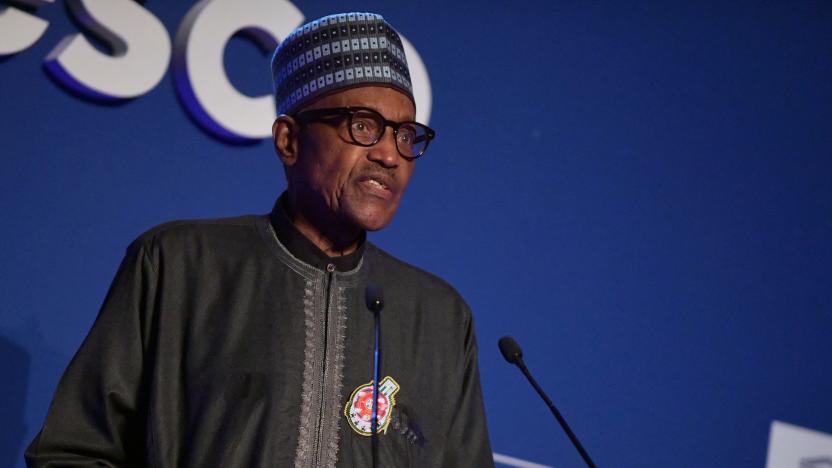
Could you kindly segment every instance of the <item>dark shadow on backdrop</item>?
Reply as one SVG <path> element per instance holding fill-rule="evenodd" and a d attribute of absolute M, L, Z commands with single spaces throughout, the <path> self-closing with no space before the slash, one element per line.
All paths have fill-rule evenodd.
<path fill-rule="evenodd" d="M 27 390 L 31 360 L 29 353 L 21 346 L 15 343 L 5 336 L 0 335 L 0 424 L 4 425 L 0 431 L 0 467 L 11 467 L 17 464 L 17 458 L 26 433 L 25 418 L 25 413 Z"/>

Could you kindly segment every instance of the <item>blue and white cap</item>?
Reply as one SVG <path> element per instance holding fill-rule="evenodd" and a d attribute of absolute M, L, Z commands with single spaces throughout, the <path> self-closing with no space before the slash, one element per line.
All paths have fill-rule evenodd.
<path fill-rule="evenodd" d="M 371 13 L 344 13 L 326 16 L 308 23 L 295 30 L 276 48 L 272 60 L 272 72 L 278 114 L 289 114 L 319 98 L 336 91 L 353 87 L 371 85 L 390 87 L 403 93 L 415 103 L 408 66 L 400 36 L 380 15 Z"/>

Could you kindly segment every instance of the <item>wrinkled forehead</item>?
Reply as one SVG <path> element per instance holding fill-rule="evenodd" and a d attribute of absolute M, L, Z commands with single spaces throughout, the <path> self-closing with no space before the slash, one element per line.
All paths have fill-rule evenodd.
<path fill-rule="evenodd" d="M 335 91 L 321 96 L 293 112 L 296 113 L 306 110 L 340 107 L 367 107 L 377 111 L 388 120 L 403 121 L 415 120 L 416 112 L 415 104 L 410 96 L 393 87 L 378 85 L 361 85 Z"/>

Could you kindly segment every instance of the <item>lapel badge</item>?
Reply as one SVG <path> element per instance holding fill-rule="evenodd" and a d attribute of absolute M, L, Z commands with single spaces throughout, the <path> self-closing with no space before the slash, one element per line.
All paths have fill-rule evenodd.
<path fill-rule="evenodd" d="M 371 436 L 372 418 L 372 410 L 373 380 L 368 383 L 361 385 L 354 390 L 345 406 L 344 413 L 352 429 L 357 433 L 364 436 Z M 379 433 L 385 433 L 390 422 L 392 411 L 396 403 L 395 396 L 401 387 L 391 376 L 386 376 L 380 381 L 378 399 L 378 429 Z"/>

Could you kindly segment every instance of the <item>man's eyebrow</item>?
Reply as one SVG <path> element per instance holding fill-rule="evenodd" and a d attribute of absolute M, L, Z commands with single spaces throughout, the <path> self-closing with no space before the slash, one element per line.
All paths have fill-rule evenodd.
<path fill-rule="evenodd" d="M 356 105 L 354 106 L 346 106 L 352 108 L 363 108 L 372 110 L 376 112 L 380 115 L 386 120 L 393 122 L 407 122 L 416 121 L 415 116 L 407 116 L 403 118 L 399 119 L 394 119 L 388 118 L 386 114 L 380 110 L 372 106 L 364 105 Z"/>

